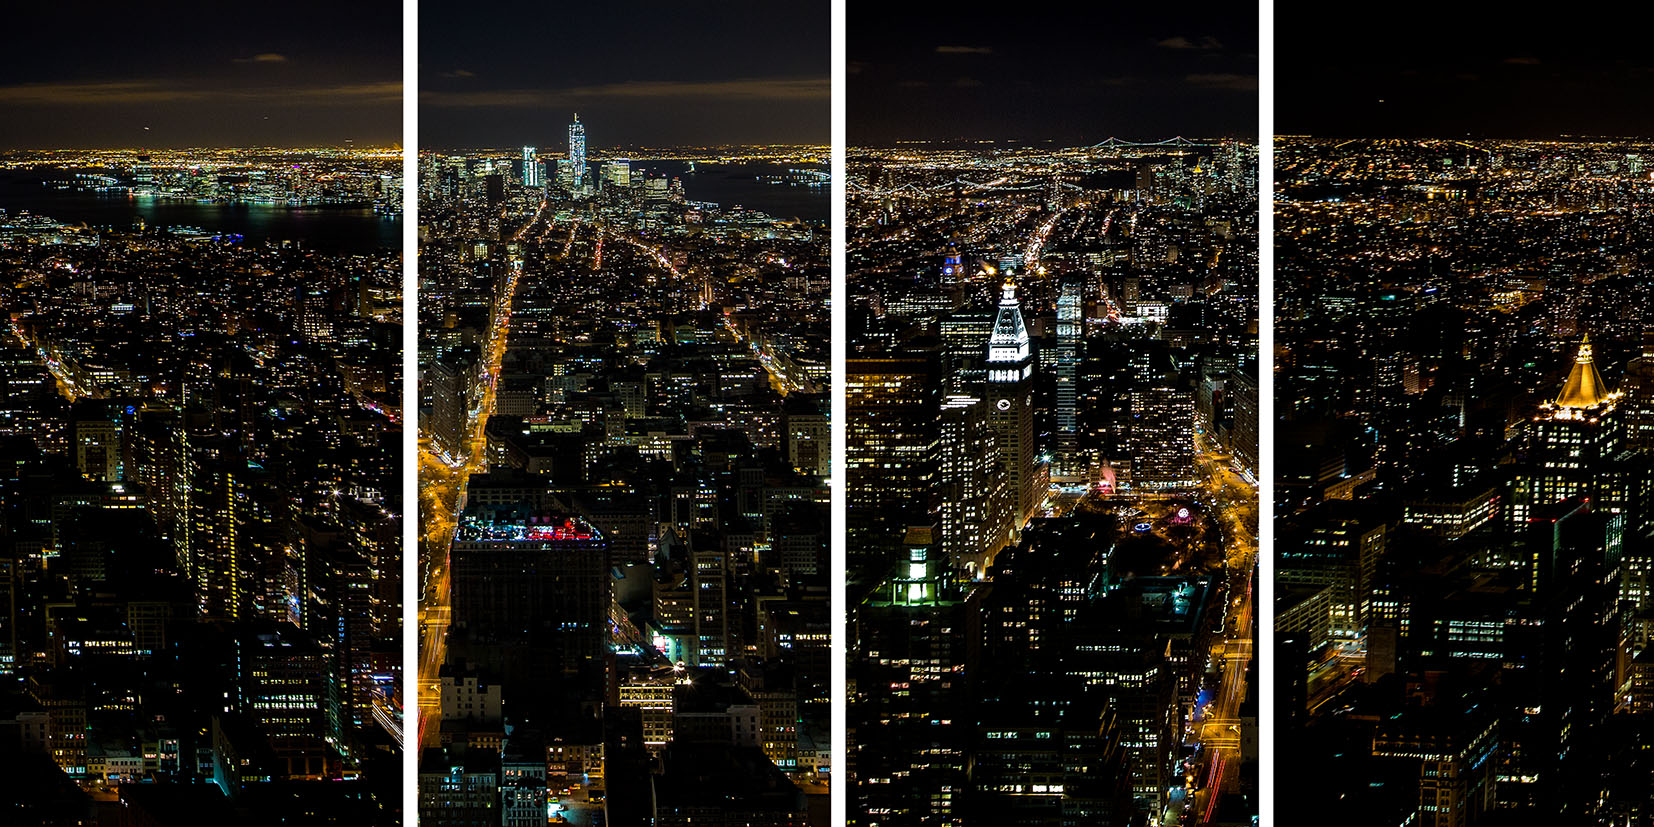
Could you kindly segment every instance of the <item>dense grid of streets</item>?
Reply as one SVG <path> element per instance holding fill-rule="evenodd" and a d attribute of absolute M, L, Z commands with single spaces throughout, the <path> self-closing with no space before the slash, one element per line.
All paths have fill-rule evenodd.
<path fill-rule="evenodd" d="M 601 163 L 601 175 L 576 180 L 565 163 L 549 185 L 533 179 L 516 159 L 480 151 L 422 159 L 422 274 L 421 563 L 420 746 L 442 766 L 503 760 L 499 748 L 478 747 L 477 737 L 502 720 L 501 706 L 456 714 L 471 696 L 445 698 L 462 676 L 477 675 L 505 699 L 506 753 L 530 730 L 561 743 L 594 744 L 594 761 L 553 759 L 554 773 L 519 798 L 525 782 L 514 776 L 505 795 L 572 823 L 634 823 L 640 812 L 687 811 L 708 794 L 800 822 L 825 817 L 828 770 L 825 551 L 827 257 L 822 224 L 772 218 L 753 208 L 687 200 L 694 190 L 645 172 L 649 155 Z M 456 532 L 485 518 L 479 502 L 510 502 L 529 523 L 570 519 L 607 545 L 599 616 L 578 614 L 572 576 L 525 587 L 549 614 L 520 620 L 564 630 L 602 626 L 600 676 L 579 665 L 540 685 L 515 676 L 516 662 L 492 657 L 456 595 L 467 588 L 465 561 L 455 557 Z M 665 159 L 696 164 L 812 163 L 822 153 L 790 146 L 675 151 Z M 677 710 L 736 715 L 756 702 L 763 724 L 730 723 L 734 742 L 708 742 Z M 421 807 L 470 807 L 462 786 L 422 784 Z M 734 761 L 716 784 L 683 780 Z M 814 175 L 776 181 L 775 186 L 818 186 Z M 603 707 L 595 736 L 584 731 L 593 704 Z M 554 569 L 576 565 L 570 556 L 534 565 Z M 567 658 L 567 634 L 549 651 Z M 515 494 L 492 493 L 511 479 Z M 471 594 L 488 586 L 472 575 Z"/>
<path fill-rule="evenodd" d="M 1255 149 L 1248 144 L 1173 140 L 1151 144 L 1108 143 L 1071 149 L 927 145 L 850 152 L 849 273 L 851 297 L 849 496 L 850 501 L 852 821 L 863 825 L 1007 823 L 1049 818 L 1121 819 L 1130 807 L 1155 824 L 1214 823 L 1256 807 L 1253 584 L 1257 561 L 1256 309 L 1257 299 Z M 1146 612 L 1157 586 L 1194 589 L 1206 601 L 1193 622 L 1172 610 L 1161 637 L 1121 631 L 1118 640 L 1095 640 L 1114 612 Z M 1017 425 L 1018 392 L 996 391 L 994 351 L 1025 325 L 1034 345 L 1031 425 Z M 1099 744 L 1096 719 L 1042 718 L 1036 708 L 1074 704 L 1100 690 L 1129 713 L 1100 739 L 1134 745 L 1121 760 Z M 1034 514 L 996 515 L 994 487 L 1015 484 L 1020 473 L 1042 487 Z M 984 397 L 999 404 L 973 443 L 968 419 L 952 419 Z M 1149 679 L 1092 651 L 1143 649 Z M 1061 768 L 1040 763 L 1051 728 L 1073 741 Z M 1012 470 L 1006 478 L 967 469 L 985 453 Z M 915 538 L 936 538 L 923 557 L 930 569 L 906 563 Z M 1064 618 L 1102 627 L 1065 625 L 1039 608 L 1061 594 Z M 1018 427 L 1030 429 L 1036 455 L 1019 461 Z M 938 628 L 944 637 L 924 643 L 904 629 Z M 1054 666 L 1026 650 L 1071 653 Z M 1007 714 L 1000 706 L 1013 696 L 1029 711 Z M 1172 656 L 1185 640 L 1201 651 Z"/>
<path fill-rule="evenodd" d="M 1280 755 L 1295 755 L 1301 807 L 1333 818 L 1621 824 L 1647 820 L 1651 779 L 1648 664 L 1649 572 L 1654 569 L 1654 514 L 1645 491 L 1654 450 L 1654 246 L 1653 144 L 1641 139 L 1502 140 L 1284 137 L 1276 142 L 1276 578 L 1274 617 Z"/>
<path fill-rule="evenodd" d="M 323 808 L 360 823 L 396 823 L 401 740 L 399 499 L 401 262 L 397 251 L 375 246 L 395 226 L 366 208 L 401 188 L 395 151 L 219 149 L 0 152 L 12 211 L 0 210 L 0 305 L 7 318 L 0 359 L 0 541 L 20 554 L 4 559 L 8 610 L 0 620 L 0 704 L 5 716 L 42 716 L 40 749 L 4 750 L 1 797 L 25 820 L 37 809 L 70 821 L 141 812 L 162 821 L 181 809 L 208 820 L 288 820 Z M 248 240 L 212 224 L 256 197 L 297 235 Z M 203 199 L 200 228 L 143 221 L 151 198 Z M 94 223 L 53 213 L 88 207 L 108 220 Z"/>
<path fill-rule="evenodd" d="M 446 657 L 446 636 L 451 616 L 448 557 L 455 529 L 455 518 L 471 474 L 486 469 L 486 440 L 483 432 L 495 406 L 496 381 L 484 382 L 477 408 L 468 413 L 467 450 L 459 462 L 434 454 L 429 437 L 421 433 L 419 466 L 421 497 L 421 558 L 424 584 L 420 604 L 420 746 L 438 744 L 440 735 L 440 688 L 436 676 Z M 497 379 L 509 336 L 511 309 L 522 268 L 513 267 L 490 315 L 484 371 L 489 378 Z M 512 236 L 518 242 L 541 225 L 546 202 Z"/>

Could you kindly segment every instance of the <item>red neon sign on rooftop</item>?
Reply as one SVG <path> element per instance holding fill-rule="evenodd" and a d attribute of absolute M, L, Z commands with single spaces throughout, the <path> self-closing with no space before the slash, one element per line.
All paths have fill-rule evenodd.
<path fill-rule="evenodd" d="M 594 532 L 587 526 L 572 519 L 565 519 L 561 524 L 536 525 L 529 526 L 524 533 L 524 539 L 531 540 L 588 540 L 596 538 Z"/>

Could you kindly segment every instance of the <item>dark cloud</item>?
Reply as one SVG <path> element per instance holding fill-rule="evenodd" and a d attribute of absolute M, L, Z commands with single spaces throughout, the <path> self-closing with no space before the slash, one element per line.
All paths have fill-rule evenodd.
<path fill-rule="evenodd" d="M 420 50 L 421 70 L 421 144 L 437 148 L 531 144 L 554 146 L 566 139 L 567 124 L 578 111 L 593 150 L 619 145 L 655 146 L 710 143 L 826 143 L 830 138 L 830 4 L 824 0 L 784 5 L 752 0 L 688 0 L 678 3 L 634 2 L 559 5 L 552 15 L 544 2 L 487 0 L 463 8 L 488 20 L 533 21 L 552 41 L 530 38 L 530 48 L 503 45 L 499 29 L 487 26 L 422 26 Z"/>
<path fill-rule="evenodd" d="M 1175 36 L 1158 41 L 1156 45 L 1166 49 L 1181 50 L 1196 50 L 1201 51 L 1222 49 L 1222 44 L 1216 37 L 1204 36 L 1194 40 L 1183 36 Z"/>
<path fill-rule="evenodd" d="M 403 95 L 400 81 L 328 86 L 277 86 L 258 88 L 214 88 L 182 85 L 175 81 L 133 81 L 128 82 L 34 84 L 0 87 L 0 105 L 18 104 L 71 109 L 108 105 L 186 103 L 208 106 L 254 102 L 269 106 L 288 107 L 324 106 L 356 106 L 365 102 L 399 104 Z"/>
<path fill-rule="evenodd" d="M 829 79 L 825 77 L 808 78 L 776 78 L 702 82 L 634 81 L 568 89 L 518 89 L 475 92 L 423 92 L 420 98 L 421 106 L 435 108 L 553 108 L 577 106 L 595 101 L 629 99 L 683 100 L 693 98 L 731 100 L 811 100 L 826 102 L 830 97 Z"/>
<path fill-rule="evenodd" d="M 42 147 L 285 145 L 318 144 L 395 144 L 401 139 L 402 14 L 400 1 L 372 0 L 343 3 L 318 0 L 288 0 L 276 14 L 269 6 L 186 0 L 157 4 L 63 0 L 54 3 L 12 4 L 6 11 L 7 48 L 0 50 L 0 146 Z"/>

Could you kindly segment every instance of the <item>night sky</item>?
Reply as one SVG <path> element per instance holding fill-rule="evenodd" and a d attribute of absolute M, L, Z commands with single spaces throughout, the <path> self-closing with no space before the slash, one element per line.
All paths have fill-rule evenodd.
<path fill-rule="evenodd" d="M 1445 137 L 1546 138 L 1568 135 L 1650 136 L 1654 120 L 1654 50 L 1648 47 L 1646 28 L 1625 8 L 1575 2 L 1540 14 L 1517 14 L 1508 8 L 1482 7 L 1455 14 L 1447 4 L 1392 3 L 1360 17 L 1357 26 L 1341 15 L 1333 28 L 1325 5 L 1277 4 L 1275 129 L 1278 133 L 1346 137 Z"/>
<path fill-rule="evenodd" d="M 555 153 L 567 144 L 567 125 L 578 112 L 592 152 L 615 146 L 664 146 L 773 143 L 824 144 L 830 140 L 830 4 L 824 0 L 801 2 L 739 2 L 732 0 L 685 2 L 428 2 L 420 4 L 420 144 L 432 148 L 494 147 L 533 143 Z"/>
<path fill-rule="evenodd" d="M 7 34 L 0 55 L 0 146 L 18 148 L 164 147 L 275 145 L 388 145 L 401 141 L 401 2 L 346 0 L 254 4 L 238 2 L 54 2 L 8 4 L 2 25 Z"/>
<path fill-rule="evenodd" d="M 906 140 L 983 140 L 1052 141 L 1058 145 L 1090 144 L 1115 135 L 1123 139 L 1159 139 L 1177 135 L 1256 138 L 1258 107 L 1258 23 L 1255 3 L 1072 3 L 1068 2 L 920 4 L 850 0 L 848 11 L 848 140 L 853 144 L 878 146 Z"/>

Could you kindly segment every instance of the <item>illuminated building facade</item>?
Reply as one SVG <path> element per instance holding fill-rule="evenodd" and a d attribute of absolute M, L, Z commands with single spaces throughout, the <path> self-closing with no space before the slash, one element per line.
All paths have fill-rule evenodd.
<path fill-rule="evenodd" d="M 472 387 L 475 352 L 468 349 L 458 349 L 434 360 L 428 373 L 432 406 L 430 432 L 438 450 L 451 457 L 464 457 L 468 446 Z"/>
<path fill-rule="evenodd" d="M 1626 488 L 1629 483 L 1617 463 L 1625 443 L 1620 394 L 1608 390 L 1594 362 L 1593 350 L 1587 335 L 1582 341 L 1565 383 L 1554 400 L 1542 406 L 1531 420 L 1527 467 L 1519 472 L 1513 485 L 1509 521 L 1516 528 L 1525 525 L 1534 509 L 1583 493 L 1611 510 L 1623 511 L 1629 498 Z"/>
<path fill-rule="evenodd" d="M 984 572 L 993 555 L 1006 546 L 1012 532 L 1010 490 L 990 418 L 989 404 L 982 398 L 951 394 L 941 404 L 938 474 L 940 492 L 938 507 L 939 548 L 946 564 L 972 578 Z"/>
<path fill-rule="evenodd" d="M 852 732 L 877 732 L 905 746 L 901 749 L 882 748 L 872 737 L 853 738 L 848 750 L 851 770 L 860 781 L 851 793 L 850 806 L 867 824 L 959 824 L 969 784 L 967 765 L 969 729 L 962 715 L 966 696 L 965 670 L 968 656 L 965 633 L 971 611 L 958 591 L 957 582 L 937 560 L 932 527 L 918 526 L 904 534 L 902 559 L 893 566 L 893 578 L 857 608 L 856 694 L 850 698 Z"/>
<path fill-rule="evenodd" d="M 276 740 L 318 738 L 322 728 L 329 671 L 327 654 L 318 641 L 291 624 L 261 624 L 245 630 L 236 640 L 236 662 L 240 694 L 237 710 Z"/>
<path fill-rule="evenodd" d="M 497 670 L 509 687 L 518 671 L 550 665 L 558 673 L 575 673 L 601 666 L 606 651 L 610 593 L 607 543 L 597 530 L 579 518 L 536 513 L 524 506 L 474 506 L 461 516 L 452 551 L 453 622 L 479 650 L 491 653 L 476 660 Z"/>
<path fill-rule="evenodd" d="M 1537 813 L 1582 814 L 1593 812 L 1599 791 L 1588 785 L 1600 766 L 1590 746 L 1601 733 L 1616 702 L 1616 648 L 1621 631 L 1618 604 L 1625 540 L 1621 516 L 1593 507 L 1587 498 L 1577 496 L 1536 508 L 1529 518 L 1524 548 L 1530 560 L 1529 576 L 1542 638 L 1537 648 L 1518 655 L 1538 658 L 1537 671 L 1530 673 L 1522 708 L 1535 714 L 1513 719 L 1506 735 L 1508 763 L 1499 797 L 1501 802 Z"/>
<path fill-rule="evenodd" d="M 1374 736 L 1373 755 L 1384 763 L 1417 769 L 1419 824 L 1423 827 L 1455 827 L 1480 823 L 1493 816 L 1497 801 L 1496 790 L 1499 738 L 1497 719 L 1484 713 L 1464 716 L 1420 710 L 1399 715 L 1382 723 Z"/>
<path fill-rule="evenodd" d="M 1185 387 L 1158 382 L 1149 386 L 1133 390 L 1129 395 L 1130 421 L 1127 427 L 1127 447 L 1132 466 L 1132 482 L 1137 488 L 1150 491 L 1189 490 L 1198 484 L 1197 470 L 1194 460 L 1194 434 L 1195 410 L 1193 394 Z"/>
<path fill-rule="evenodd" d="M 1333 639 L 1354 641 L 1364 637 L 1373 613 L 1373 589 L 1379 566 L 1387 551 L 1390 529 L 1388 522 L 1366 503 L 1335 500 L 1319 505 L 1300 516 L 1278 542 L 1277 581 L 1287 587 L 1329 588 L 1330 632 Z"/>
<path fill-rule="evenodd" d="M 890 554 L 908 524 L 928 522 L 931 509 L 939 434 L 936 419 L 941 399 L 935 359 L 923 355 L 855 358 L 847 361 L 845 386 L 846 404 L 850 414 L 846 426 L 846 457 L 847 515 L 850 564 L 853 578 L 858 571 L 875 578 L 884 576 L 892 562 Z"/>
<path fill-rule="evenodd" d="M 74 419 L 73 436 L 76 463 L 83 477 L 93 480 L 115 482 L 123 479 L 121 425 L 104 410 L 100 416 L 88 411 Z"/>
<path fill-rule="evenodd" d="M 576 113 L 568 131 L 569 189 L 573 192 L 580 192 L 585 184 L 586 166 L 586 132 Z"/>
<path fill-rule="evenodd" d="M 1082 284 L 1076 280 L 1064 279 L 1057 302 L 1057 352 L 1055 362 L 1056 443 L 1054 452 L 1055 466 L 1050 473 L 1053 479 L 1063 483 L 1084 480 L 1089 465 L 1079 450 L 1078 397 L 1078 373 L 1081 346 L 1084 330 Z"/>
<path fill-rule="evenodd" d="M 987 382 L 986 399 L 989 404 L 989 419 L 1010 492 L 1012 535 L 1017 535 L 1045 498 L 1039 484 L 1039 461 L 1035 451 L 1033 428 L 1033 386 L 1034 364 L 1029 335 L 1024 323 L 1014 284 L 1007 282 L 1002 289 L 994 324 L 987 343 Z"/>
<path fill-rule="evenodd" d="M 226 439 L 201 437 L 192 441 L 188 474 L 189 484 L 188 570 L 195 581 L 202 614 L 210 619 L 232 620 L 241 618 L 249 587 L 243 567 L 245 540 L 243 533 L 248 501 L 246 461 L 240 454 L 238 445 Z"/>
<path fill-rule="evenodd" d="M 537 149 L 532 146 L 524 146 L 522 150 L 522 182 L 524 186 L 532 188 L 542 186 L 541 173 L 541 165 L 537 157 Z"/>

